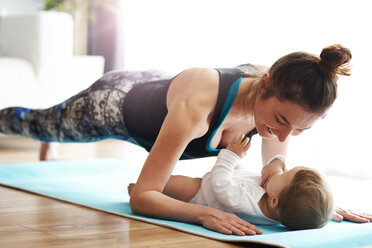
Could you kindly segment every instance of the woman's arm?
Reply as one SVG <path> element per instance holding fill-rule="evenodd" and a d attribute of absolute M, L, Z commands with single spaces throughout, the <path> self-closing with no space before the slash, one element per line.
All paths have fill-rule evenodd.
<path fill-rule="evenodd" d="M 284 157 L 287 153 L 289 143 L 290 139 L 290 136 L 288 136 L 285 142 L 280 142 L 276 137 L 273 139 L 269 140 L 263 139 L 262 142 L 262 160 L 264 166 L 273 156 L 278 155 L 284 155 Z"/>
<path fill-rule="evenodd" d="M 172 99 L 167 98 L 168 113 L 165 119 L 155 143 L 146 160 L 138 180 L 132 192 L 130 203 L 133 212 L 137 214 L 204 225 L 205 227 L 222 233 L 239 235 L 260 233 L 260 230 L 234 215 L 208 207 L 184 202 L 165 196 L 162 192 L 169 178 L 174 167 L 187 145 L 190 141 L 205 134 L 208 129 L 208 117 L 213 110 L 217 97 L 218 89 L 214 92 L 213 90 L 218 84 L 218 75 L 216 71 L 204 70 L 196 69 L 196 71 L 186 71 L 178 76 L 171 84 L 175 84 L 171 91 L 180 86 L 179 91 L 171 97 Z M 214 99 L 204 94 L 210 94 L 210 91 L 216 94 Z M 168 92 L 168 95 L 173 92 Z"/>
<path fill-rule="evenodd" d="M 277 155 L 286 155 L 290 138 L 289 139 L 289 135 L 285 142 L 281 142 L 276 138 L 269 140 L 262 139 L 262 156 L 263 168 L 261 172 L 261 183 L 260 185 L 265 188 L 267 183 L 272 175 L 282 172 L 285 170 L 285 164 L 280 159 L 276 159 L 272 160 L 269 164 L 267 164 L 270 159 Z"/>

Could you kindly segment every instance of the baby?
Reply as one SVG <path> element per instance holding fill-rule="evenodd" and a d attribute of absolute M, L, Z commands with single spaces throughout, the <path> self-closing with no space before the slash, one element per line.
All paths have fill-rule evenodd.
<path fill-rule="evenodd" d="M 318 172 L 313 169 L 304 167 L 298 167 L 275 174 L 269 179 L 264 189 L 260 185 L 260 177 L 253 175 L 246 170 L 233 170 L 250 147 L 249 139 L 236 140 L 220 151 L 216 163 L 210 172 L 206 173 L 202 178 L 192 178 L 184 176 L 171 176 L 164 189 L 163 193 L 176 199 L 192 203 L 205 205 L 235 214 L 253 224 L 272 225 L 280 222 L 290 230 L 297 230 L 323 227 L 330 219 L 333 211 L 333 198 L 325 180 Z M 129 184 L 128 193 L 130 194 L 135 184 Z"/>

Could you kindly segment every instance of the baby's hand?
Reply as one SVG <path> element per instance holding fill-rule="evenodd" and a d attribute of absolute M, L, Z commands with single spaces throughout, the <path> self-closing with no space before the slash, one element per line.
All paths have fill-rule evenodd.
<path fill-rule="evenodd" d="M 285 166 L 283 162 L 277 159 L 276 159 L 271 162 L 271 163 L 266 165 L 262 168 L 261 175 L 261 181 L 260 186 L 266 189 L 267 184 L 270 180 L 272 176 L 276 174 L 280 174 L 284 172 L 285 170 Z"/>
<path fill-rule="evenodd" d="M 250 145 L 249 138 L 244 135 L 243 135 L 238 138 L 234 140 L 225 148 L 233 152 L 239 156 L 241 158 L 243 158 L 250 147 Z"/>

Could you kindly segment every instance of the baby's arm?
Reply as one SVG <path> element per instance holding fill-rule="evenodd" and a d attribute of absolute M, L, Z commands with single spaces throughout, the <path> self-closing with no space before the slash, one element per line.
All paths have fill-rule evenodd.
<path fill-rule="evenodd" d="M 210 182 L 212 187 L 213 192 L 220 203 L 226 208 L 234 212 L 242 209 L 246 205 L 246 201 L 249 197 L 245 194 L 249 194 L 248 189 L 242 187 L 241 185 L 234 181 L 232 177 L 234 168 L 245 154 L 250 146 L 248 138 L 246 138 L 242 141 L 240 140 L 236 140 L 228 145 L 226 149 L 221 150 L 218 156 L 216 163 L 212 169 L 211 174 Z"/>
<path fill-rule="evenodd" d="M 163 193 L 171 197 L 182 201 L 189 202 L 195 195 L 199 189 L 201 184 L 201 178 L 191 178 L 191 177 L 176 175 L 178 176 L 171 176 L 166 185 L 163 191 Z"/>
<path fill-rule="evenodd" d="M 176 175 L 178 176 L 171 176 L 166 185 L 162 193 L 175 199 L 181 200 L 182 201 L 189 202 L 195 195 L 199 189 L 201 184 L 201 178 L 193 178 L 185 176 L 180 176 Z M 128 194 L 130 195 L 135 185 L 134 183 L 128 185 Z"/>
<path fill-rule="evenodd" d="M 250 147 L 250 141 L 248 137 L 245 137 L 244 135 L 239 138 L 228 144 L 228 145 L 226 148 L 226 149 L 231 151 L 237 155 L 241 158 L 243 158 L 246 154 L 248 150 Z"/>

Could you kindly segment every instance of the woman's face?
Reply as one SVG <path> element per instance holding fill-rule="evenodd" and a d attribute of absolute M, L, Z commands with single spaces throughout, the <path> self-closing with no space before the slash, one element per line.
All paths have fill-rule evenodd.
<path fill-rule="evenodd" d="M 284 142 L 290 134 L 291 135 L 295 136 L 312 127 L 313 125 L 320 117 L 319 115 L 305 111 L 302 107 L 295 103 L 288 101 L 281 102 L 279 99 L 273 96 L 267 99 L 262 99 L 262 93 L 259 93 L 256 99 L 254 113 L 255 125 L 260 136 L 265 139 L 274 139 L 276 136 L 280 142 Z"/>

